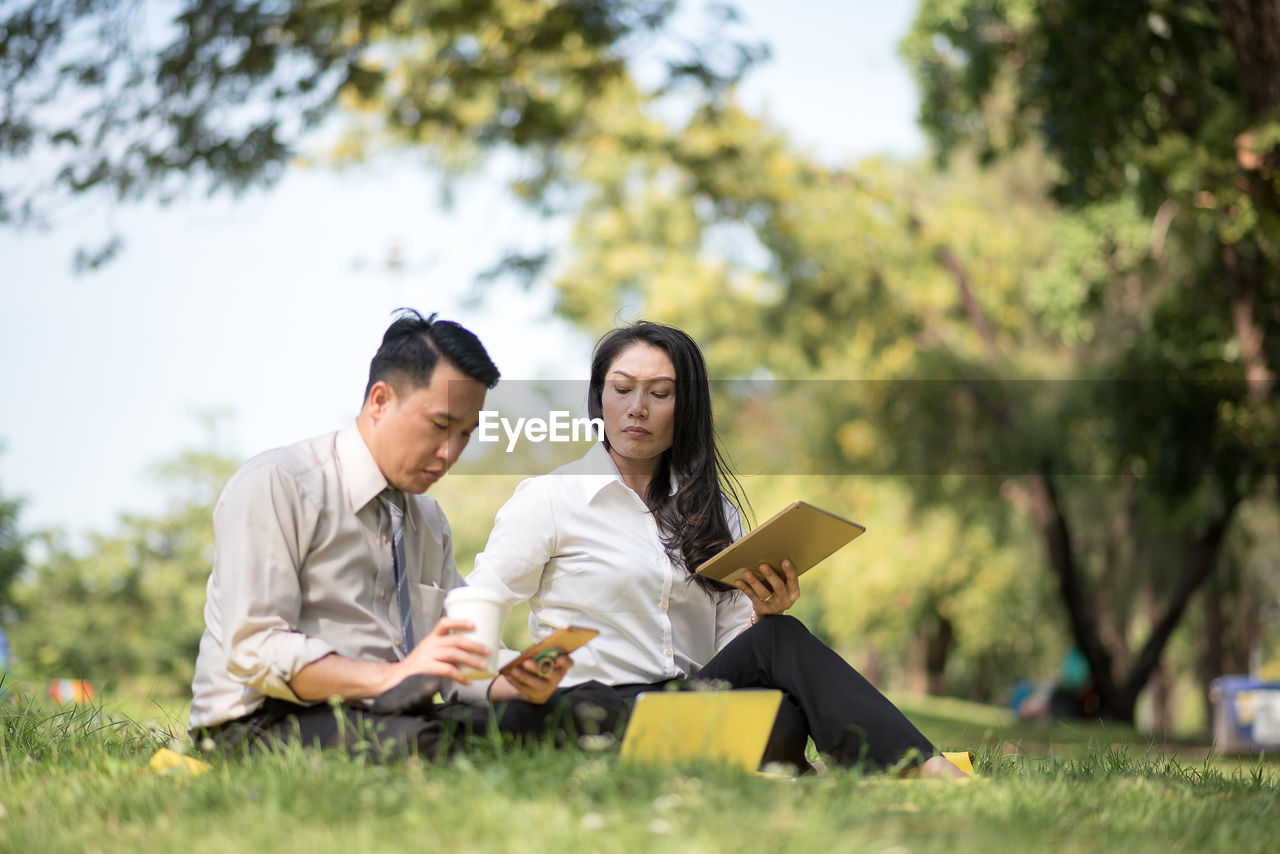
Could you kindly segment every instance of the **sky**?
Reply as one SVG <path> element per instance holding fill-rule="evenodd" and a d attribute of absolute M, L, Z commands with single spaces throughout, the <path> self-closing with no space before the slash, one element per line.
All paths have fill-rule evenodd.
<path fill-rule="evenodd" d="M 457 320 L 478 334 L 507 379 L 574 379 L 586 376 L 592 336 L 572 329 L 551 315 L 547 293 L 499 287 L 478 307 L 465 301 L 474 274 L 490 266 L 511 240 L 529 244 L 556 231 L 513 203 L 500 184 L 482 175 L 458 183 L 454 208 L 441 210 L 439 183 L 418 159 L 399 156 L 341 172 L 318 169 L 292 169 L 276 187 L 237 199 L 193 197 L 167 207 L 96 205 L 59 220 L 48 234 L 0 232 L 0 496 L 22 498 L 21 529 L 59 528 L 76 537 L 111 531 L 121 513 L 156 513 L 168 497 L 153 469 L 184 450 L 210 447 L 239 458 L 339 428 L 358 412 L 369 362 L 394 309 L 407 305 Z M 741 93 L 746 106 L 763 112 L 801 147 L 829 162 L 843 163 L 876 153 L 911 158 L 925 149 L 915 122 L 919 94 L 895 51 L 914 14 L 915 4 L 846 0 L 806 0 L 801 4 L 736 0 L 745 33 L 767 41 L 773 57 L 751 73 Z M 75 275 L 71 261 L 76 248 L 100 239 L 114 228 L 127 240 L 123 253 L 98 273 Z M 406 261 L 397 271 L 385 262 L 393 252 Z M 210 435 L 209 416 L 217 416 L 217 436 Z"/>

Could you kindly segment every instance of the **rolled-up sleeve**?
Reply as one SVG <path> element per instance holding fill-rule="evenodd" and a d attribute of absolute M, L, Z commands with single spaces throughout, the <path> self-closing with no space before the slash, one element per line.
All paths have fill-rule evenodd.
<path fill-rule="evenodd" d="M 303 704 L 288 683 L 305 666 L 335 651 L 331 645 L 297 630 L 302 603 L 300 568 L 316 526 L 319 509 L 308 506 L 292 478 L 275 466 L 265 465 L 240 472 L 226 488 L 214 514 L 216 548 L 214 570 L 222 620 L 222 636 L 229 675 L 262 694 Z"/>

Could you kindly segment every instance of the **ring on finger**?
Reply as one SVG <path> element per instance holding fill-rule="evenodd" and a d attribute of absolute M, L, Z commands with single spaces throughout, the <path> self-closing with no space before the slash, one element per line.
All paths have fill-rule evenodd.
<path fill-rule="evenodd" d="M 764 599 L 762 601 L 763 604 L 767 604 L 771 602 L 774 597 L 772 593 L 771 595 Z"/>

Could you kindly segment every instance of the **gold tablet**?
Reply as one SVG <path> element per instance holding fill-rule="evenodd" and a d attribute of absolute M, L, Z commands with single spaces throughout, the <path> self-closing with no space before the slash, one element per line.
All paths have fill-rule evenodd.
<path fill-rule="evenodd" d="M 795 501 L 697 568 L 697 573 L 732 585 L 747 569 L 753 569 L 761 563 L 767 563 L 779 569 L 783 558 L 790 558 L 798 575 L 816 565 L 865 531 L 865 527 L 802 501 Z"/>

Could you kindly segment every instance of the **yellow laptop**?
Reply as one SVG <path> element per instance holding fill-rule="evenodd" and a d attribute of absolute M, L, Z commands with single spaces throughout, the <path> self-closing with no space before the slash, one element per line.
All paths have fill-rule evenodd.
<path fill-rule="evenodd" d="M 753 569 L 761 563 L 769 563 L 778 569 L 783 558 L 790 558 L 799 576 L 866 531 L 863 526 L 802 501 L 795 501 L 697 568 L 697 573 L 732 585 L 748 568 Z"/>
<path fill-rule="evenodd" d="M 779 690 L 734 690 L 713 692 L 695 691 L 686 692 L 658 691 L 638 694 L 621 746 L 621 758 L 625 761 L 663 764 L 683 761 L 704 760 L 725 763 L 750 771 L 758 770 L 782 697 Z"/>

